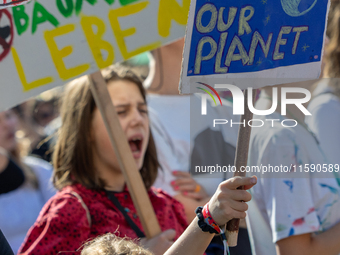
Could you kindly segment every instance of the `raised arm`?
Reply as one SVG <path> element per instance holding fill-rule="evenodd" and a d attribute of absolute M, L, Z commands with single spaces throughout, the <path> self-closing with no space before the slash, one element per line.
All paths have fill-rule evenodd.
<path fill-rule="evenodd" d="M 255 185 L 257 181 L 256 177 L 235 177 L 222 182 L 219 186 L 217 190 L 210 200 L 209 203 L 209 211 L 214 221 L 220 226 L 224 225 L 230 220 L 234 218 L 240 218 L 242 219 L 246 217 L 245 211 L 249 208 L 245 202 L 251 201 L 251 194 L 244 190 L 236 190 L 240 186 L 245 186 L 245 189 L 248 189 Z M 166 252 L 165 255 L 185 254 L 189 255 L 191 254 L 195 255 L 204 253 L 214 235 L 207 232 L 203 232 L 198 225 L 198 218 L 196 217 L 185 231 Z"/>

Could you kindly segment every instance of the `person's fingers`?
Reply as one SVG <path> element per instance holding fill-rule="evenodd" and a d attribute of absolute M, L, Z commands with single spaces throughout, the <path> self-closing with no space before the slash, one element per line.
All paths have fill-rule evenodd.
<path fill-rule="evenodd" d="M 241 186 L 251 185 L 255 185 L 257 181 L 257 178 L 253 176 L 254 177 L 242 177 L 236 176 L 225 181 L 220 184 L 221 188 L 222 189 L 226 188 L 227 189 L 234 190 Z"/>
<path fill-rule="evenodd" d="M 175 241 L 168 241 L 168 245 L 167 249 L 169 249 L 171 247 L 174 242 Z"/>
<path fill-rule="evenodd" d="M 174 242 L 175 241 L 171 241 L 167 240 L 163 242 L 164 248 L 163 246 L 164 252 L 163 252 L 160 254 L 164 254 L 165 251 L 169 249 L 172 245 Z M 158 253 L 153 253 L 156 254 Z"/>
<path fill-rule="evenodd" d="M 189 178 L 179 178 L 181 179 L 177 179 L 171 182 L 171 185 L 174 186 L 186 185 L 190 184 L 195 186 L 196 184 L 196 183 L 193 179 Z"/>
<path fill-rule="evenodd" d="M 174 239 L 176 235 L 176 231 L 173 229 L 169 229 L 165 231 L 160 234 L 160 238 L 164 240 L 170 241 L 174 241 L 172 240 Z"/>
<path fill-rule="evenodd" d="M 173 171 L 172 174 L 177 177 L 190 177 L 191 179 L 191 176 L 189 172 L 179 171 Z"/>
<path fill-rule="evenodd" d="M 244 212 L 234 211 L 232 215 L 232 219 L 235 219 L 233 218 L 238 219 L 245 219 L 246 217 L 246 212 L 242 211 Z"/>
<path fill-rule="evenodd" d="M 240 212 L 244 212 L 248 210 L 248 205 L 244 202 L 231 200 L 230 203 L 230 207 L 234 210 Z"/>
<path fill-rule="evenodd" d="M 194 192 L 196 187 L 196 185 L 190 184 L 184 184 L 182 185 L 176 186 L 175 185 L 174 190 L 182 192 Z"/>
<path fill-rule="evenodd" d="M 229 220 L 234 219 L 244 219 L 246 216 L 246 212 L 244 211 L 239 211 L 231 209 L 231 210 L 228 215 L 229 215 Z M 220 225 L 223 225 L 225 223 L 227 223 L 225 222 L 222 224 Z"/>
<path fill-rule="evenodd" d="M 253 187 L 257 182 L 257 178 L 255 175 L 250 178 L 255 178 L 256 180 L 256 182 L 254 183 L 249 184 L 251 185 L 244 185 L 244 190 L 247 190 Z"/>
<path fill-rule="evenodd" d="M 252 188 L 255 184 L 250 184 L 252 185 L 244 185 L 244 190 L 248 190 Z"/>
<path fill-rule="evenodd" d="M 209 210 L 210 212 L 212 217 L 217 224 L 221 226 L 228 222 L 230 220 L 235 218 L 238 219 L 243 219 L 246 217 L 246 213 L 245 211 L 241 211 L 235 210 L 230 206 L 228 206 L 226 207 L 217 209 L 217 210 L 212 209 L 211 211 L 209 206 Z M 233 205 L 236 207 L 238 207 L 238 205 Z M 237 202 L 235 201 L 234 201 L 235 203 Z"/>
<path fill-rule="evenodd" d="M 231 199 L 237 201 L 242 201 L 246 202 L 250 201 L 252 196 L 251 195 L 248 191 L 244 190 L 231 190 L 228 195 L 230 198 Z"/>

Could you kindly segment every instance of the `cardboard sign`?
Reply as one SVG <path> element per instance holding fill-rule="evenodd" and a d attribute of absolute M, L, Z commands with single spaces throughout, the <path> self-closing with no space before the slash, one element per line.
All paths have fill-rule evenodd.
<path fill-rule="evenodd" d="M 196 86 L 198 81 L 213 85 L 218 83 L 236 85 L 243 89 L 249 87 L 255 88 L 272 85 L 318 78 L 320 74 L 323 45 L 325 34 L 329 0 L 282 0 L 278 1 L 262 0 L 240 0 L 236 1 L 204 0 L 194 0 L 190 9 L 183 60 L 182 72 L 180 88 L 181 93 L 192 93 L 197 91 Z"/>
<path fill-rule="evenodd" d="M 6 9 L 0 10 L 0 111 L 4 110 L 56 86 L 60 86 L 77 77 L 94 72 L 115 63 L 132 57 L 142 52 L 151 50 L 184 36 L 190 4 L 190 0 L 61 0 L 49 1 L 35 0 L 26 5 L 21 5 Z"/>
<path fill-rule="evenodd" d="M 10 7 L 19 5 L 27 3 L 32 0 L 0 0 L 0 9 L 8 8 Z"/>

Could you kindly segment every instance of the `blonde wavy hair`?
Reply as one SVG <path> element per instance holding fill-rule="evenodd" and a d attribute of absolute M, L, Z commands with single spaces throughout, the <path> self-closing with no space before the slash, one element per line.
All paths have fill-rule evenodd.
<path fill-rule="evenodd" d="M 83 247 L 81 255 L 154 255 L 150 251 L 143 248 L 135 243 L 131 239 L 125 238 L 121 238 L 111 233 L 110 233 L 100 236 L 91 241 L 87 242 Z"/>

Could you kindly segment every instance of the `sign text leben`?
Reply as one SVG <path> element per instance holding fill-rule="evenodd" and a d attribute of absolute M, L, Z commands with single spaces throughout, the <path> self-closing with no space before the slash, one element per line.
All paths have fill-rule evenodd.
<path fill-rule="evenodd" d="M 0 11 L 0 27 L 2 31 L 0 39 L 0 74 L 2 78 L 2 83 L 0 97 L 0 110 L 3 110 L 43 91 L 60 85 L 79 76 L 91 73 L 115 63 L 129 58 L 145 51 L 151 50 L 176 39 L 184 36 L 190 0 L 106 0 L 102 1 L 92 0 L 69 0 L 41 1 L 37 0 L 27 4 Z"/>

